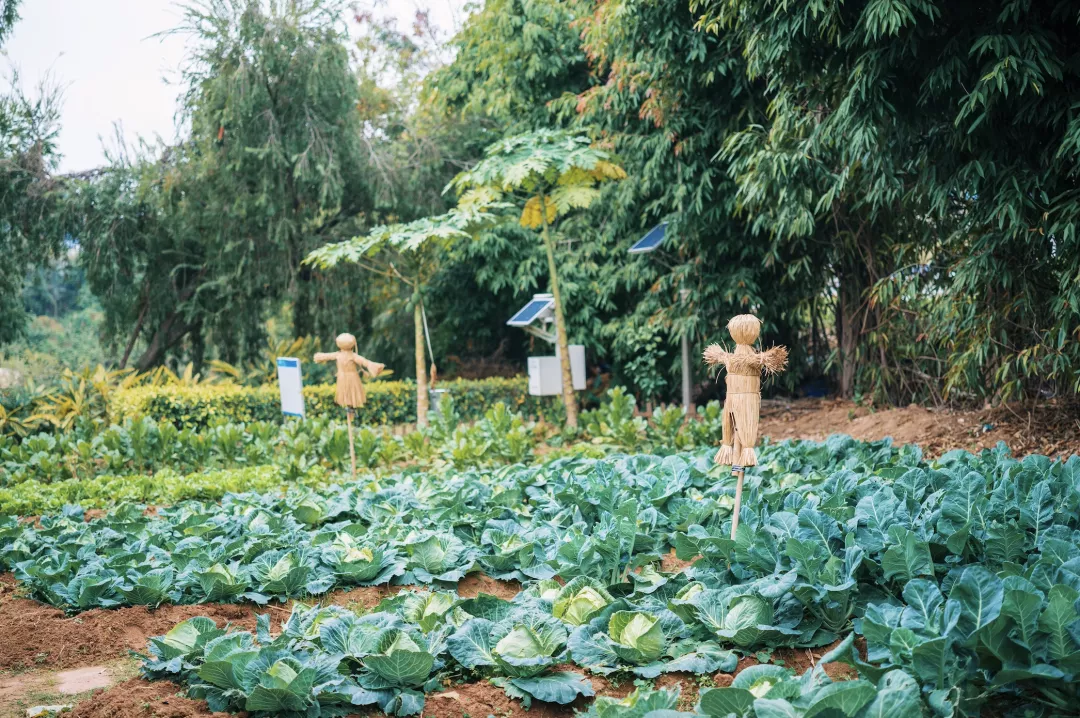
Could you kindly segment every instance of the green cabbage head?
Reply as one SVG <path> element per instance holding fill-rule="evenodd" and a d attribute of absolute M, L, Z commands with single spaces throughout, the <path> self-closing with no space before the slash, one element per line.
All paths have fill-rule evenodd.
<path fill-rule="evenodd" d="M 656 660 L 662 655 L 665 645 L 665 638 L 658 617 L 648 613 L 637 611 L 618 611 L 611 615 L 608 627 L 608 635 L 612 642 L 612 650 L 624 661 L 635 664 L 644 664 Z"/>
<path fill-rule="evenodd" d="M 589 577 L 579 576 L 567 583 L 559 592 L 553 601 L 552 612 L 555 617 L 571 625 L 577 626 L 585 624 L 594 616 L 615 600 L 598 581 Z"/>

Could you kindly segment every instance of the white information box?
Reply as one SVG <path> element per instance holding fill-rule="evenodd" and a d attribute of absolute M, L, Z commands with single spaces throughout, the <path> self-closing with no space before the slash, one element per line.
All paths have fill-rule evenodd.
<path fill-rule="evenodd" d="M 302 417 L 306 414 L 302 390 L 302 379 L 300 363 L 298 358 L 282 357 L 277 359 L 277 371 L 283 415 Z"/>
<path fill-rule="evenodd" d="M 535 396 L 549 396 L 561 394 L 561 370 L 559 356 L 538 356 L 528 357 L 527 362 L 529 382 L 529 394 Z M 569 345 L 572 384 L 575 391 L 580 391 L 586 388 L 585 354 L 583 345 Z"/>

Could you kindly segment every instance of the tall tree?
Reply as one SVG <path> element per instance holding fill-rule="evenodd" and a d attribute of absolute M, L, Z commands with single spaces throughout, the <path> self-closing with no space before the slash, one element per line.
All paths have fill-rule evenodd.
<path fill-rule="evenodd" d="M 754 238 L 745 220 L 736 216 L 736 183 L 729 177 L 727 163 L 717 156 L 730 135 L 763 116 L 765 105 L 757 85 L 747 78 L 740 51 L 733 38 L 700 33 L 695 27 L 697 18 L 681 0 L 642 3 L 631 0 L 598 1 L 577 25 L 594 77 L 590 88 L 572 99 L 580 123 L 601 129 L 613 142 L 633 180 L 610 187 L 602 203 L 603 231 L 617 240 L 623 256 L 612 263 L 603 291 L 619 304 L 602 329 L 618 362 L 639 366 L 651 360 L 639 346 L 653 340 L 663 362 L 641 370 L 658 372 L 668 387 L 679 366 L 678 352 L 663 350 L 685 336 L 699 350 L 722 333 L 728 317 L 751 310 L 765 319 L 765 339 L 805 349 L 792 359 L 797 369 L 808 368 L 807 352 L 814 344 L 797 340 L 812 313 L 814 295 L 823 290 L 823 282 L 794 276 L 807 260 L 781 252 Z M 665 243 L 654 253 L 627 258 L 626 247 L 659 221 L 668 221 Z M 804 375 L 794 370 L 782 378 L 790 386 Z"/>
<path fill-rule="evenodd" d="M 0 95 L 0 256 L 4 257 L 0 265 L 0 344 L 12 341 L 24 332 L 27 317 L 22 300 L 23 285 L 29 269 L 56 256 L 63 246 L 63 239 L 68 226 L 62 198 L 64 191 L 63 184 L 53 177 L 59 158 L 56 146 L 62 93 L 45 79 L 38 86 L 33 96 L 24 92 L 17 73 L 13 73 L 9 88 Z M 0 46 L 11 32 L 12 26 L 18 18 L 16 1 L 6 0 L 0 4 Z"/>
<path fill-rule="evenodd" d="M 550 103 L 566 94 L 575 94 L 587 88 L 591 80 L 587 59 L 573 25 L 589 12 L 589 3 L 584 0 L 489 0 L 473 13 L 451 44 L 455 51 L 454 61 L 432 74 L 427 83 L 431 99 L 468 116 L 491 119 L 510 132 L 521 132 L 551 125 L 555 113 Z"/>
<path fill-rule="evenodd" d="M 182 30 L 195 39 L 185 76 L 187 83 L 182 115 L 191 128 L 191 139 L 154 159 L 117 167 L 118 176 L 104 188 L 145 206 L 145 218 L 161 225 L 156 241 L 144 242 L 135 234 L 124 236 L 125 222 L 109 222 L 107 202 L 98 202 L 86 238 L 92 280 L 100 292 L 113 293 L 111 325 L 131 332 L 119 342 L 144 347 L 134 363 L 140 370 L 155 365 L 182 345 L 197 355 L 208 338 L 227 361 L 243 358 L 262 344 L 262 322 L 284 302 L 289 302 L 294 336 L 335 332 L 346 296 L 314 283 L 311 268 L 300 264 L 308 252 L 326 242 L 354 235 L 372 209 L 356 78 L 350 65 L 342 3 L 331 0 L 301 0 L 285 3 L 256 0 L 209 0 L 187 6 Z"/>
<path fill-rule="evenodd" d="M 10 34 L 14 25 L 19 18 L 18 9 L 21 0 L 0 0 L 0 47 Z"/>
<path fill-rule="evenodd" d="M 876 365 L 905 360 L 897 393 L 940 381 L 959 394 L 1004 399 L 1043 390 L 1080 389 L 1080 249 L 1075 228 L 1080 212 L 1077 178 L 1080 141 L 1080 20 L 1070 2 L 928 2 L 913 0 L 791 4 L 764 0 L 696 0 L 704 30 L 739 37 L 752 76 L 761 79 L 770 102 L 769 120 L 732 138 L 727 151 L 739 184 L 740 200 L 778 242 L 819 242 L 830 234 L 842 307 L 862 308 L 862 316 L 839 333 L 842 345 L 867 344 Z M 902 349 L 901 337 L 929 337 L 930 351 Z M 851 321 L 849 308 L 838 317 L 838 324 Z M 848 268 L 859 269 L 855 282 Z"/>

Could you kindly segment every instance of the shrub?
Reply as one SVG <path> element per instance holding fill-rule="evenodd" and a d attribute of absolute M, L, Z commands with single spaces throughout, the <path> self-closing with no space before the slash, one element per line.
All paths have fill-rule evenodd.
<path fill-rule="evenodd" d="M 282 418 L 278 388 L 273 385 L 254 388 L 234 385 L 213 385 L 140 387 L 119 391 L 112 397 L 110 411 L 118 419 L 145 416 L 172 421 L 179 428 L 204 428 L 219 420 L 238 422 L 265 421 L 281 422 Z M 461 380 L 441 382 L 438 387 L 449 391 L 462 421 L 479 420 L 491 406 L 501 401 L 512 411 L 533 418 L 558 419 L 554 397 L 534 397 L 527 393 L 527 380 L 523 378 L 492 378 L 480 380 Z M 356 412 L 359 424 L 382 425 L 415 423 L 415 383 L 407 381 L 380 381 L 367 384 L 367 404 Z M 334 403 L 335 386 L 329 384 L 304 387 L 307 416 L 341 416 L 343 410 Z"/>

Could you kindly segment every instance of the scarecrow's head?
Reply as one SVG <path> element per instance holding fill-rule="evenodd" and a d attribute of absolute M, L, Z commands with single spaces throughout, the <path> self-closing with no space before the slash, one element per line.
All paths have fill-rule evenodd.
<path fill-rule="evenodd" d="M 356 339 L 352 334 L 346 333 L 336 336 L 336 344 L 341 351 L 350 351 L 355 349 L 356 345 Z"/>
<path fill-rule="evenodd" d="M 753 315 L 745 314 L 733 317 L 728 323 L 727 327 L 730 335 L 737 344 L 746 345 L 753 345 L 757 340 L 760 333 L 760 321 Z"/>

